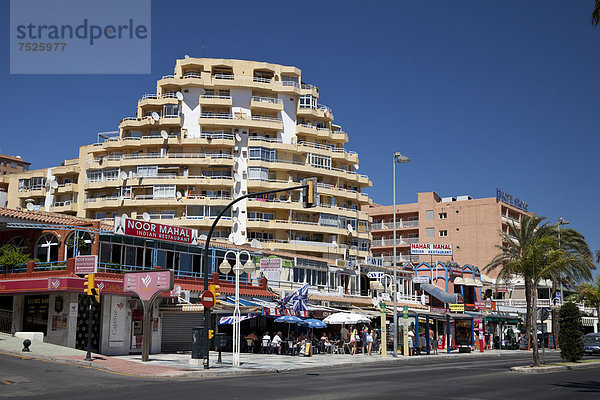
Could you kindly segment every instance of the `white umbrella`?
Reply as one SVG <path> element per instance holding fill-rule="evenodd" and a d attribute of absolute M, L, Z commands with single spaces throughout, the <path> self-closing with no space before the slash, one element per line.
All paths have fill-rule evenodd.
<path fill-rule="evenodd" d="M 322 321 L 330 325 L 342 324 L 346 324 L 351 325 L 362 323 L 370 323 L 369 318 L 364 315 L 356 313 L 352 313 L 338 312 L 327 317 Z"/>

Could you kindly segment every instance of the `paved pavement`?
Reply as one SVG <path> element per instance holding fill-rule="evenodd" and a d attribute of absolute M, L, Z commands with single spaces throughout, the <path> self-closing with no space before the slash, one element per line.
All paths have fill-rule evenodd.
<path fill-rule="evenodd" d="M 148 362 L 141 362 L 141 355 L 109 356 L 93 354 L 93 362 L 85 361 L 86 351 L 44 343 L 35 342 L 30 346 L 31 353 L 21 353 L 23 339 L 0 333 L 0 352 L 15 354 L 31 357 L 72 363 L 104 369 L 123 374 L 154 377 L 173 377 L 182 376 L 213 377 L 289 371 L 297 371 L 306 369 L 340 367 L 349 367 L 357 365 L 367 365 L 375 363 L 411 363 L 426 359 L 462 358 L 471 359 L 483 356 L 493 355 L 526 354 L 522 351 L 491 350 L 483 353 L 476 352 L 466 354 L 450 353 L 452 354 L 440 353 L 436 355 L 422 355 L 415 357 L 404 357 L 392 358 L 390 353 L 385 360 L 379 354 L 370 356 L 362 354 L 352 356 L 348 354 L 319 354 L 308 357 L 268 354 L 250 354 L 242 353 L 240 358 L 241 366 L 236 368 L 232 366 L 232 353 L 222 353 L 222 363 L 217 363 L 218 353 L 211 352 L 211 369 L 207 370 L 203 368 L 202 360 L 192 360 L 190 353 L 166 354 L 152 354 Z M 557 351 L 548 351 L 549 355 Z"/>

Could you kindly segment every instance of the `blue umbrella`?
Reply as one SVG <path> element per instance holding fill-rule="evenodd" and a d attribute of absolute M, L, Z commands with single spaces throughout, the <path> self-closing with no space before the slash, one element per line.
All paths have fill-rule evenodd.
<path fill-rule="evenodd" d="M 286 316 L 282 316 L 277 318 L 274 322 L 281 323 L 298 323 L 304 321 L 300 318 L 295 316 L 287 315 Z"/>
<path fill-rule="evenodd" d="M 300 326 L 310 328 L 324 328 L 328 325 L 326 323 L 320 320 L 316 319 L 307 319 L 297 323 Z"/>

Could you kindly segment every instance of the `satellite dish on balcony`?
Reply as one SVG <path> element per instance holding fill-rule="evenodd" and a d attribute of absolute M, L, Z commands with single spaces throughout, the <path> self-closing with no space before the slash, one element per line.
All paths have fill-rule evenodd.
<path fill-rule="evenodd" d="M 179 191 L 176 192 L 176 197 L 178 200 L 182 198 L 182 193 Z"/>
<path fill-rule="evenodd" d="M 143 220 L 147 222 L 149 222 L 151 218 L 149 214 L 146 212 L 145 211 L 142 215 Z"/>
<path fill-rule="evenodd" d="M 51 181 L 50 186 L 53 189 L 57 189 L 58 187 L 59 186 L 57 181 L 56 180 L 52 180 L 54 181 Z"/>
<path fill-rule="evenodd" d="M 168 132 L 165 130 L 161 130 L 160 134 L 162 138 L 166 140 L 167 138 L 168 140 Z"/>
<path fill-rule="evenodd" d="M 152 111 L 151 116 L 154 121 L 158 121 L 160 117 L 158 113 L 157 112 L 153 112 Z"/>
<path fill-rule="evenodd" d="M 230 235 L 229 233 L 228 240 L 229 242 L 234 243 L 235 239 L 234 235 L 231 233 Z"/>
<path fill-rule="evenodd" d="M 358 170 L 359 169 L 359 165 L 357 164 L 354 166 L 355 170 Z"/>
<path fill-rule="evenodd" d="M 354 229 L 351 224 L 348 224 L 347 227 L 348 232 L 351 234 L 353 233 Z"/>
<path fill-rule="evenodd" d="M 128 174 L 124 171 L 123 170 L 120 174 L 121 179 L 123 180 L 127 180 L 128 176 Z"/>
<path fill-rule="evenodd" d="M 198 237 L 200 240 L 205 240 L 203 241 L 207 240 L 207 235 L 203 234 Z"/>
<path fill-rule="evenodd" d="M 240 246 L 245 244 L 246 243 L 246 239 L 242 236 L 237 236 L 234 241 L 234 245 L 235 244 Z"/>
<path fill-rule="evenodd" d="M 235 138 L 238 143 L 239 142 L 243 139 L 242 138 L 237 132 L 235 135 Z"/>
<path fill-rule="evenodd" d="M 250 242 L 250 246 L 254 248 L 262 248 L 261 242 L 256 239 L 254 239 Z"/>
<path fill-rule="evenodd" d="M 34 203 L 28 202 L 26 206 L 26 209 L 29 211 L 34 211 L 35 207 L 33 204 Z"/>
<path fill-rule="evenodd" d="M 177 93 L 176 91 L 176 97 L 179 101 L 183 101 L 184 98 L 182 93 L 178 91 Z"/>

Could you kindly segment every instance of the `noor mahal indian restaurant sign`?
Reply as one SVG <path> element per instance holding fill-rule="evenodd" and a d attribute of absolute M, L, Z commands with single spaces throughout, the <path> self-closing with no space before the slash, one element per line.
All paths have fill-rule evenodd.
<path fill-rule="evenodd" d="M 115 234 L 125 235 L 169 241 L 193 245 L 197 245 L 198 234 L 197 230 L 181 227 L 162 224 L 146 221 L 119 217 L 115 217 L 114 230 Z"/>

